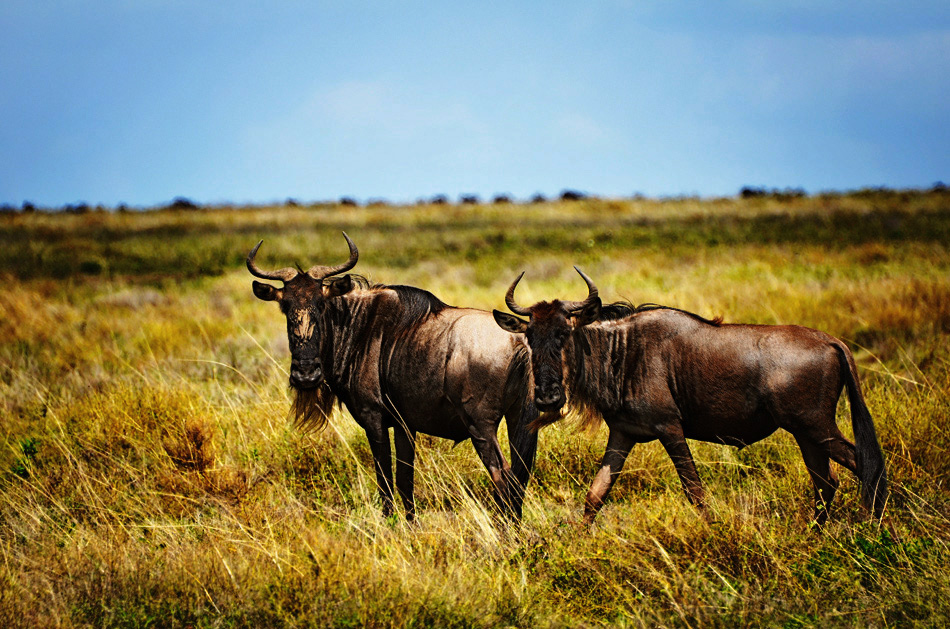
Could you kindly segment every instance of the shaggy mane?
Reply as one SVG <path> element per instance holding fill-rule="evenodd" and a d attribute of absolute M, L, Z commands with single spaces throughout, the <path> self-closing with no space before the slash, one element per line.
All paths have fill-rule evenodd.
<path fill-rule="evenodd" d="M 656 310 L 671 310 L 685 314 L 701 322 L 716 326 L 721 325 L 723 320 L 723 316 L 718 316 L 712 319 L 706 318 L 692 312 L 678 308 L 654 303 L 647 303 L 636 305 L 628 301 L 618 301 L 611 303 L 602 305 L 598 321 L 610 321 L 622 319 L 635 314 Z"/>
<path fill-rule="evenodd" d="M 355 286 L 361 289 L 388 289 L 397 293 L 401 307 L 390 337 L 409 329 L 429 316 L 451 307 L 443 302 L 430 292 L 412 286 L 396 285 L 372 284 L 363 276 L 350 273 L 349 278 Z M 295 389 L 290 414 L 295 428 L 305 432 L 313 430 L 322 431 L 327 425 L 334 405 L 340 403 L 324 380 L 318 388 L 305 390 Z M 329 285 L 346 276 L 337 276 L 324 279 L 323 285 Z"/>
<path fill-rule="evenodd" d="M 565 419 L 573 420 L 578 432 L 596 430 L 603 420 L 594 403 L 575 390 L 572 381 L 577 374 L 577 370 L 582 369 L 582 365 L 573 365 L 571 369 L 572 377 L 566 378 L 564 383 L 567 400 L 564 406 L 557 411 L 544 412 L 529 425 L 529 429 L 535 432 L 546 426 Z M 722 324 L 723 318 L 719 316 L 713 319 L 708 319 L 694 313 L 674 307 L 651 303 L 636 305 L 628 301 L 618 301 L 602 305 L 598 321 L 617 321 L 636 314 L 656 310 L 670 310 L 682 313 L 708 325 L 718 326 Z"/>
<path fill-rule="evenodd" d="M 334 404 L 339 402 L 325 382 L 313 389 L 294 389 L 295 394 L 292 404 L 290 413 L 294 427 L 304 433 L 312 431 L 320 432 L 326 428 Z"/>

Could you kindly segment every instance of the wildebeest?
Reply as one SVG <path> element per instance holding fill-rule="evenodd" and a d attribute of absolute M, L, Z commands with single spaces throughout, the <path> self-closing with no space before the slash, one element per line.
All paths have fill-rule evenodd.
<path fill-rule="evenodd" d="M 659 440 L 671 458 L 690 502 L 702 507 L 705 495 L 686 438 L 742 447 L 765 438 L 781 427 L 795 437 L 814 484 L 817 523 L 823 523 L 839 482 L 829 466 L 832 459 L 855 473 L 861 482 L 863 504 L 880 518 L 887 492 L 884 461 L 872 420 L 863 398 L 852 353 L 843 342 L 824 333 L 800 326 L 725 324 L 680 310 L 651 304 L 635 308 L 623 302 L 603 305 L 592 280 L 575 267 L 588 286 L 589 296 L 581 302 L 554 300 L 523 308 L 514 301 L 514 291 L 524 272 L 510 285 L 505 302 L 513 313 L 530 318 L 526 320 L 495 310 L 496 323 L 509 332 L 525 334 L 531 351 L 535 404 L 545 414 L 537 425 L 556 420 L 546 419 L 570 400 L 573 407 L 602 416 L 610 431 L 603 461 L 585 500 L 585 520 L 593 521 L 634 444 Z M 835 423 L 836 405 L 843 387 L 847 387 L 856 445 L 845 439 Z"/>
<path fill-rule="evenodd" d="M 356 266 L 358 249 L 344 232 L 350 252 L 349 261 L 334 267 L 316 265 L 307 270 L 288 268 L 267 272 L 258 268 L 254 260 L 262 241 L 250 251 L 246 263 L 250 273 L 258 278 L 284 282 L 281 288 L 255 281 L 252 290 L 260 300 L 277 301 L 286 317 L 291 356 L 290 384 L 296 391 L 294 409 L 298 424 L 322 426 L 335 399 L 341 401 L 366 433 L 372 451 L 384 515 L 393 513 L 393 478 L 389 429 L 394 429 L 396 460 L 396 486 L 409 520 L 414 517 L 413 479 L 416 432 L 459 441 L 471 439 L 494 484 L 496 502 L 505 513 L 519 517 L 536 450 L 537 435 L 526 426 L 538 416 L 528 392 L 528 350 L 523 341 L 500 330 L 486 311 L 448 306 L 426 290 L 405 286 L 369 285 L 363 278 L 342 274 Z M 505 461 L 496 434 L 503 414 L 507 418 L 512 464 Z"/>

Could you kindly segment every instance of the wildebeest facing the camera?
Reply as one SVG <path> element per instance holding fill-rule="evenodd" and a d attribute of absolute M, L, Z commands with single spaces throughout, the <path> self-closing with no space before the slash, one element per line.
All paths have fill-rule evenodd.
<path fill-rule="evenodd" d="M 255 281 L 252 290 L 259 299 L 278 302 L 285 315 L 291 355 L 290 385 L 296 390 L 294 410 L 298 424 L 323 427 L 335 399 L 343 403 L 367 435 L 373 456 L 384 515 L 393 512 L 393 480 L 389 428 L 394 429 L 396 460 L 396 489 L 402 498 L 408 519 L 414 518 L 413 471 L 416 432 L 459 441 L 471 439 L 494 484 L 496 502 L 505 513 L 519 518 L 536 450 L 537 435 L 526 427 L 539 415 L 528 393 L 528 351 L 523 341 L 499 329 L 488 312 L 448 306 L 426 290 L 405 286 L 369 285 L 363 278 L 342 274 L 356 266 L 358 248 L 344 232 L 351 253 L 348 262 L 332 267 L 316 265 L 307 270 L 286 268 L 270 272 L 259 269 L 254 260 L 262 241 L 247 256 L 247 269 L 258 278 L 283 282 L 281 288 Z M 506 463 L 496 436 L 502 414 L 507 418 L 512 463 Z"/>
<path fill-rule="evenodd" d="M 823 524 L 839 482 L 829 466 L 832 459 L 855 473 L 861 482 L 863 504 L 880 518 L 887 494 L 884 460 L 871 418 L 860 389 L 853 355 L 844 343 L 822 332 L 798 326 L 724 324 L 677 309 L 653 305 L 635 308 L 622 302 L 603 306 L 593 281 L 575 267 L 588 286 L 589 296 L 581 302 L 554 300 L 523 308 L 514 301 L 514 291 L 524 272 L 513 282 L 506 295 L 506 305 L 515 314 L 530 318 L 526 320 L 495 310 L 496 323 L 511 333 L 525 333 L 531 349 L 535 404 L 544 415 L 539 425 L 570 398 L 571 405 L 593 418 L 602 416 L 610 431 L 602 464 L 585 499 L 585 520 L 593 521 L 634 444 L 660 440 L 674 464 L 690 502 L 702 507 L 705 495 L 686 438 L 743 447 L 766 437 L 782 427 L 795 437 L 814 484 L 817 522 Z M 856 445 L 845 439 L 835 423 L 836 405 L 843 387 L 847 387 Z"/>

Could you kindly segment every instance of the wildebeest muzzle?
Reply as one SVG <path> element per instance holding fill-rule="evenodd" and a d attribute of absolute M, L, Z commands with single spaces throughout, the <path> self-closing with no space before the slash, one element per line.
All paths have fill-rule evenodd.
<path fill-rule="evenodd" d="M 538 409 L 543 412 L 555 411 L 561 408 L 566 403 L 566 398 L 562 387 L 558 385 L 554 385 L 543 390 L 536 388 L 535 395 L 535 403 Z"/>
<path fill-rule="evenodd" d="M 316 387 L 323 381 L 323 373 L 322 366 L 319 360 L 311 359 L 302 359 L 300 360 L 292 360 L 290 372 L 290 383 L 294 388 L 301 389 L 311 389 Z"/>

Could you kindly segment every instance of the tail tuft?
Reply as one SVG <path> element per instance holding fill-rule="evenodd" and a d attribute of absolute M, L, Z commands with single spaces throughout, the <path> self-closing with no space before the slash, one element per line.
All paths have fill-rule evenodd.
<path fill-rule="evenodd" d="M 884 457 L 878 441 L 874 424 L 862 394 L 853 357 L 850 350 L 841 342 L 835 346 L 838 351 L 839 363 L 847 388 L 855 440 L 857 472 L 861 485 L 862 502 L 878 519 L 882 516 L 887 497 L 887 481 Z"/>

